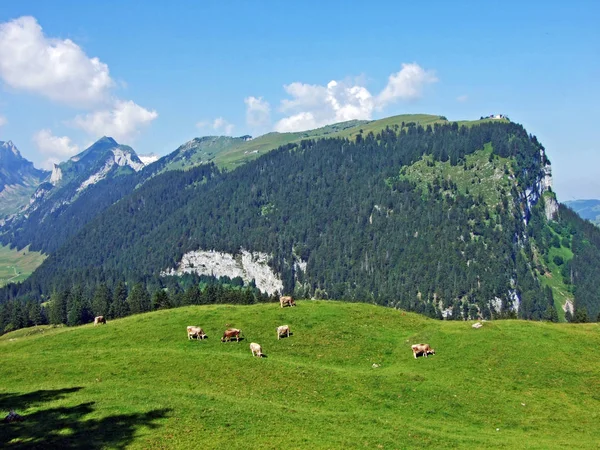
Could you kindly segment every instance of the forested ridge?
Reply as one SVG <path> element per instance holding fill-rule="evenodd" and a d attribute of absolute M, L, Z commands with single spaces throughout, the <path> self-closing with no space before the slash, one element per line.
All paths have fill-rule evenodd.
<path fill-rule="evenodd" d="M 100 284 L 113 291 L 121 282 L 131 287 L 140 283 L 151 293 L 161 291 L 173 296 L 182 288 L 174 277 L 161 277 L 159 272 L 176 266 L 185 252 L 201 249 L 236 253 L 243 249 L 273 254 L 272 267 L 283 278 L 284 292 L 298 296 L 363 301 L 408 309 L 439 318 L 511 317 L 558 320 L 552 289 L 544 288 L 539 278 L 545 273 L 544 250 L 551 243 L 550 226 L 543 214 L 543 200 L 533 196 L 547 162 L 540 142 L 515 123 L 484 123 L 465 128 L 454 123 L 422 127 L 413 123 L 386 129 L 375 135 L 358 133 L 354 139 L 309 139 L 282 147 L 231 172 L 221 172 L 213 165 L 204 165 L 185 171 L 172 171 L 152 178 L 84 226 L 80 232 L 52 254 L 23 285 L 12 285 L 0 291 L 4 302 L 16 298 L 47 300 L 53 292 L 71 292 L 76 287 L 90 300 Z M 574 268 L 576 274 L 568 276 L 576 307 L 595 320 L 599 304 L 578 286 L 586 286 L 586 292 L 598 292 L 600 280 L 586 264 L 600 255 L 600 236 L 563 208 L 555 222 L 569 235 L 562 242 L 573 250 L 574 258 L 563 265 L 563 272 Z M 451 176 L 434 178 L 424 186 L 406 175 L 405 168 L 425 159 L 431 164 L 444 163 L 461 175 L 461 186 Z M 499 178 L 497 200 L 478 191 L 482 175 L 466 160 L 485 155 L 485 165 Z M 307 262 L 305 273 L 297 262 Z"/>

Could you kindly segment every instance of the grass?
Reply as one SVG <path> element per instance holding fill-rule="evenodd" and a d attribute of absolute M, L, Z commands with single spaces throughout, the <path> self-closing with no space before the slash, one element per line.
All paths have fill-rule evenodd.
<path fill-rule="evenodd" d="M 26 279 L 44 260 L 46 256 L 38 252 L 30 252 L 27 248 L 20 250 L 11 249 L 7 246 L 0 246 L 0 287 L 10 282 L 20 282 Z"/>
<path fill-rule="evenodd" d="M 16 424 L 0 424 L 0 448 L 18 448 L 36 444 L 47 447 L 98 448 L 186 448 L 193 447 L 262 448 L 598 448 L 600 404 L 597 351 L 600 335 L 597 324 L 555 324 L 514 321 L 487 322 L 481 330 L 473 330 L 469 322 L 443 322 L 372 305 L 319 301 L 301 301 L 296 308 L 281 309 L 277 304 L 189 307 L 151 313 L 108 322 L 106 326 L 44 329 L 28 336 L 10 333 L 0 338 L 0 415 L 13 408 L 27 420 Z M 219 338 L 225 326 L 241 327 L 246 339 L 239 343 L 221 343 Z M 409 345 L 428 341 L 436 350 L 436 356 L 414 360 Z M 210 337 L 204 341 L 187 341 L 185 326 L 201 325 Z M 275 327 L 289 323 L 293 336 L 277 341 Z M 252 358 L 248 343 L 259 342 L 268 358 Z"/>
<path fill-rule="evenodd" d="M 512 170 L 509 158 L 503 158 L 495 155 L 492 161 L 489 160 L 493 147 L 488 143 L 484 148 L 466 156 L 464 161 L 454 166 L 447 162 L 434 161 L 432 156 L 426 155 L 420 160 L 410 166 L 403 167 L 399 177 L 417 183 L 418 187 L 422 189 L 423 193 L 427 193 L 427 184 L 433 184 L 434 179 L 443 180 L 450 180 L 456 183 L 458 191 L 462 194 L 468 193 L 474 196 L 482 195 L 485 203 L 491 207 L 499 203 L 502 197 L 502 189 L 509 193 L 511 189 L 511 182 L 509 175 L 505 174 L 505 169 L 512 174 Z"/>

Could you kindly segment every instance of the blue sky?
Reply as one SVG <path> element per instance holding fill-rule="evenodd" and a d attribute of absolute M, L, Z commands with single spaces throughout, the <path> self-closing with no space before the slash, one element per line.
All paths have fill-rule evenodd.
<path fill-rule="evenodd" d="M 274 130 L 296 130 L 351 118 L 379 118 L 402 113 L 443 114 L 451 120 L 474 119 L 493 113 L 504 113 L 541 139 L 553 164 L 554 183 L 559 199 L 600 198 L 600 140 L 596 134 L 600 96 L 600 1 L 467 2 L 377 2 L 188 2 L 112 1 L 93 2 L 20 0 L 0 4 L 0 140 L 11 140 L 38 168 L 67 158 L 106 133 L 139 152 L 164 155 L 195 136 L 220 134 L 257 135 Z"/>

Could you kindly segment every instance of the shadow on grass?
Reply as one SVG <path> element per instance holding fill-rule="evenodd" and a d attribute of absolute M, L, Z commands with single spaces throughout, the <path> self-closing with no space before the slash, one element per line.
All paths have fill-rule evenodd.
<path fill-rule="evenodd" d="M 23 416 L 24 422 L 0 423 L 0 448 L 11 449 L 49 448 L 74 449 L 124 448 L 134 441 L 137 430 L 143 427 L 153 429 L 160 426 L 154 422 L 167 416 L 169 409 L 161 409 L 143 413 L 119 414 L 102 418 L 86 419 L 85 417 L 94 411 L 94 402 L 83 403 L 75 406 L 65 406 L 42 409 L 27 415 L 26 409 L 64 398 L 70 393 L 80 391 L 81 387 L 54 390 L 41 390 L 25 394 L 0 394 L 0 413 L 5 414 L 11 409 Z"/>

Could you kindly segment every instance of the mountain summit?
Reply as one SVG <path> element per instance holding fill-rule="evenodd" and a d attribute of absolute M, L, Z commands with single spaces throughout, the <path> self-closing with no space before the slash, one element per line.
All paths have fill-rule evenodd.
<path fill-rule="evenodd" d="M 33 163 L 22 157 L 21 153 L 12 141 L 0 141 L 0 215 L 5 215 L 15 213 L 21 208 L 26 205 L 31 195 L 42 181 L 48 176 L 48 172 L 37 169 L 33 166 Z"/>

